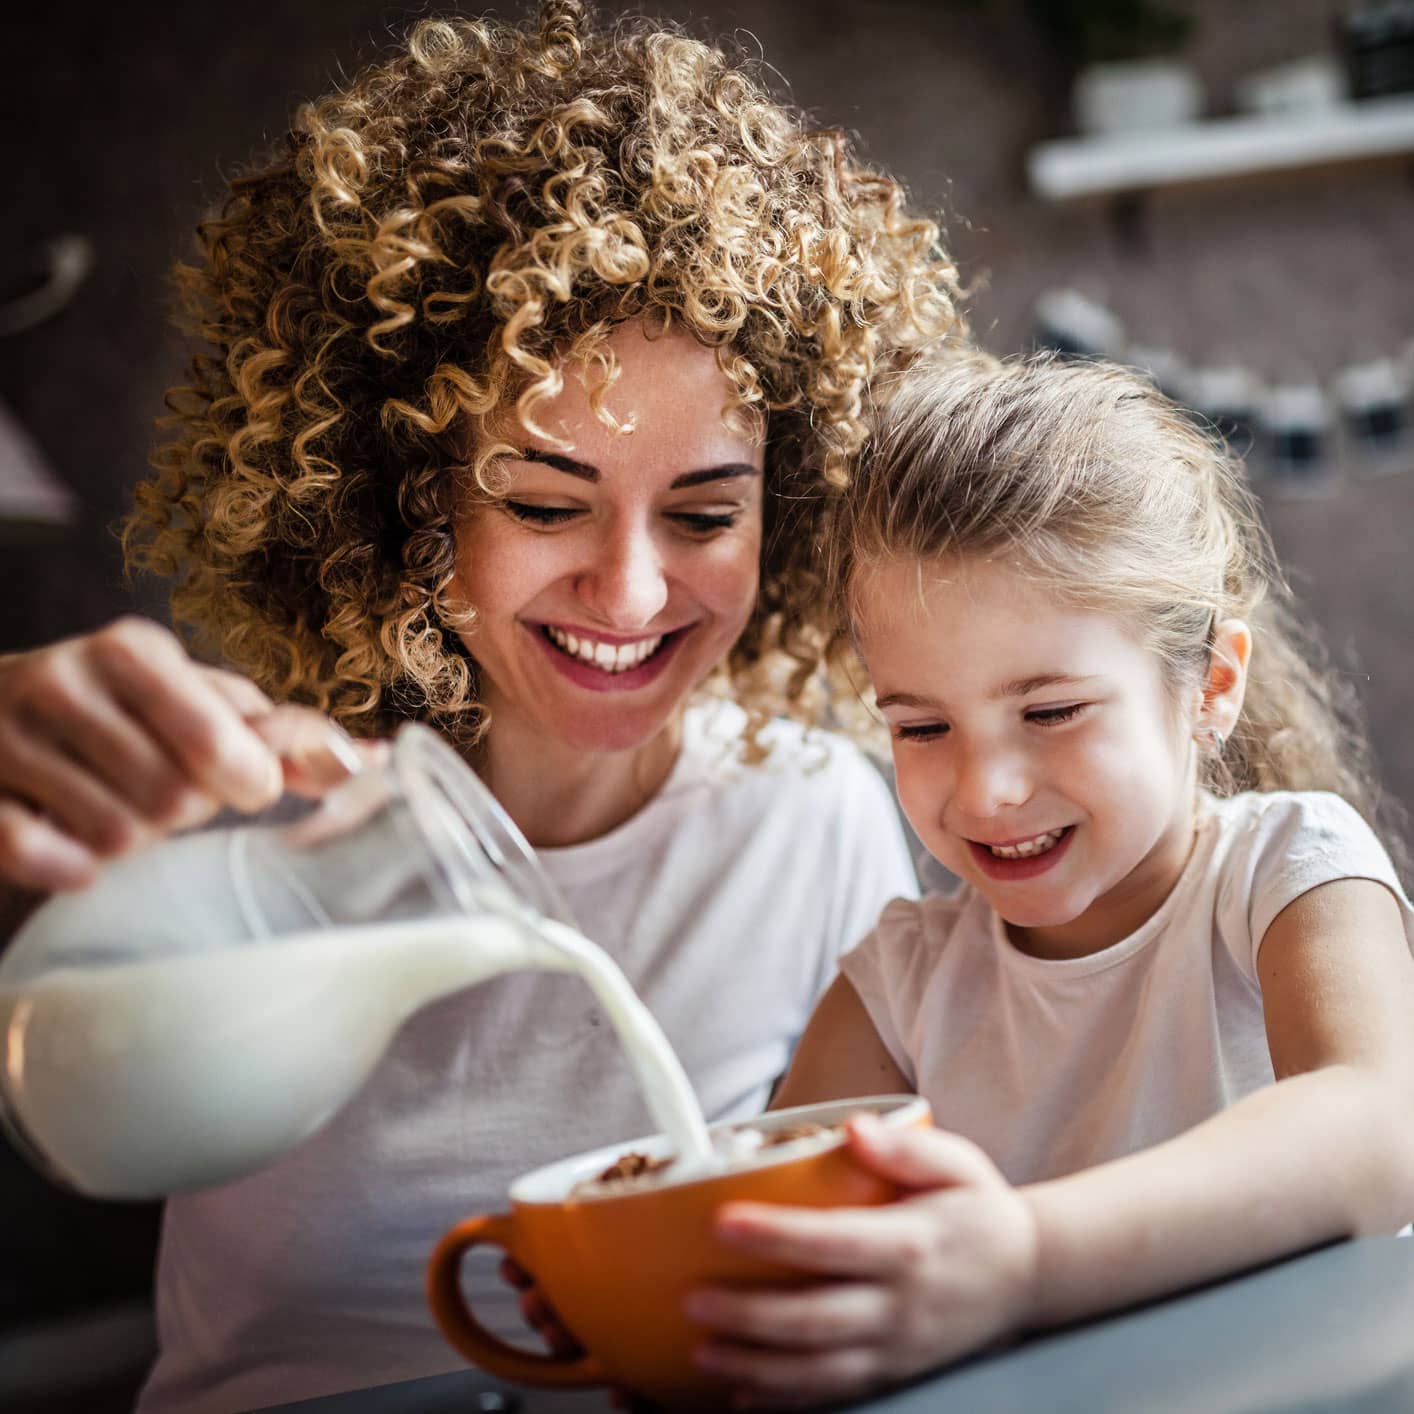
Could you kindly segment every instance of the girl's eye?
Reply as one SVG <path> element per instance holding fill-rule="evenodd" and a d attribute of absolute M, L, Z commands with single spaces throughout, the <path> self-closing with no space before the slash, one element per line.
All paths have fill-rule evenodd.
<path fill-rule="evenodd" d="M 740 514 L 739 510 L 720 513 L 678 512 L 672 513 L 672 519 L 683 528 L 694 534 L 707 534 L 729 528 L 736 523 Z"/>
<path fill-rule="evenodd" d="M 902 741 L 929 741 L 941 737 L 949 731 L 947 724 L 943 723 L 916 724 L 915 725 L 901 724 L 893 728 L 895 738 Z"/>
<path fill-rule="evenodd" d="M 1044 727 L 1056 726 L 1076 718 L 1089 704 L 1077 703 L 1059 707 L 1034 709 L 1026 713 L 1026 719 Z"/>
<path fill-rule="evenodd" d="M 576 508 L 547 506 L 510 500 L 506 500 L 501 503 L 502 508 L 514 518 L 523 522 L 538 525 L 556 525 L 564 522 L 580 513 Z"/>

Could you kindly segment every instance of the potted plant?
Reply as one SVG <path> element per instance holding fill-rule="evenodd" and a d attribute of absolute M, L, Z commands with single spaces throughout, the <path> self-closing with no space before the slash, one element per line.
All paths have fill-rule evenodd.
<path fill-rule="evenodd" d="M 1192 67 L 1173 57 L 1185 45 L 1194 23 L 1190 15 L 1163 0 L 1027 0 L 1034 22 L 1048 35 L 1075 70 L 1071 104 L 1078 129 L 1084 134 L 1125 134 L 1189 122 L 1200 116 L 1203 100 L 1202 87 Z"/>

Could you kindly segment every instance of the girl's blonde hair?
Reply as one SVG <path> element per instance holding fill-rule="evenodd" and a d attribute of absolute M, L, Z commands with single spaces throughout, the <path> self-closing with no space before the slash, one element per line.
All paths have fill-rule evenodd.
<path fill-rule="evenodd" d="M 1122 616 L 1163 663 L 1166 682 L 1176 695 L 1203 681 L 1218 621 L 1235 617 L 1250 624 L 1254 640 L 1245 704 L 1230 741 L 1202 757 L 1203 784 L 1222 795 L 1248 790 L 1317 789 L 1339 792 L 1373 822 L 1381 807 L 1352 687 L 1330 669 L 1318 644 L 1298 618 L 1240 463 L 1219 439 L 1133 371 L 1100 362 L 1064 362 L 1047 355 L 1003 362 L 977 356 L 921 362 L 879 390 L 880 421 L 838 522 L 832 559 L 834 592 L 846 611 L 853 572 L 879 558 L 1003 555 L 1066 602 Z"/>
<path fill-rule="evenodd" d="M 317 704 L 358 734 L 382 733 L 406 717 L 430 718 L 469 741 L 485 729 L 475 666 L 450 628 L 465 608 L 450 601 L 456 512 L 489 483 L 490 425 L 513 408 L 532 424 L 536 406 L 561 388 L 563 363 L 581 361 L 599 371 L 596 411 L 616 427 L 603 397 L 617 373 L 603 339 L 625 321 L 683 329 L 713 348 L 736 393 L 731 413 L 766 428 L 766 535 L 759 606 L 726 663 L 726 687 L 760 718 L 800 703 L 830 631 L 818 553 L 826 511 L 868 431 L 868 381 L 961 332 L 955 274 L 932 223 L 908 212 L 900 184 L 862 164 L 841 132 L 816 130 L 763 89 L 755 64 L 646 20 L 599 28 L 576 0 L 553 0 L 523 26 L 451 18 L 418 23 L 402 51 L 302 110 L 274 153 L 233 179 L 223 207 L 199 226 L 201 261 L 176 272 L 185 307 L 202 343 L 187 384 L 168 395 L 174 429 L 124 531 L 130 564 L 177 576 L 172 609 L 215 651 L 278 697 Z"/>

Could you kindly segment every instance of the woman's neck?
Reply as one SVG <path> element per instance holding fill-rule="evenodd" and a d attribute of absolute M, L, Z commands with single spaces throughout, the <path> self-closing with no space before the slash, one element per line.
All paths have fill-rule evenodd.
<path fill-rule="evenodd" d="M 680 713 L 656 737 L 640 746 L 619 752 L 584 752 L 550 742 L 537 732 L 518 732 L 515 723 L 496 718 L 477 760 L 478 773 L 535 849 L 571 846 L 601 837 L 631 818 L 658 793 L 677 761 L 683 735 Z"/>

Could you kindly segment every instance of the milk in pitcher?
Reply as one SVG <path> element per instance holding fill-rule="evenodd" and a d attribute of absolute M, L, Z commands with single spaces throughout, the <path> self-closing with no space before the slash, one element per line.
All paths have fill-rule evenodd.
<path fill-rule="evenodd" d="M 5 1040 L 5 1092 L 19 1131 L 69 1185 L 95 1195 L 138 1199 L 225 1182 L 268 1164 L 322 1126 L 362 1086 L 402 1024 L 423 1004 L 502 973 L 530 969 L 577 972 L 595 992 L 618 1035 L 655 1122 L 686 1162 L 711 1162 L 705 1123 L 688 1079 L 662 1032 L 614 963 L 596 946 L 562 924 L 486 914 L 308 933 L 230 948 L 85 968 L 61 968 L 0 991 L 0 1034 Z"/>

